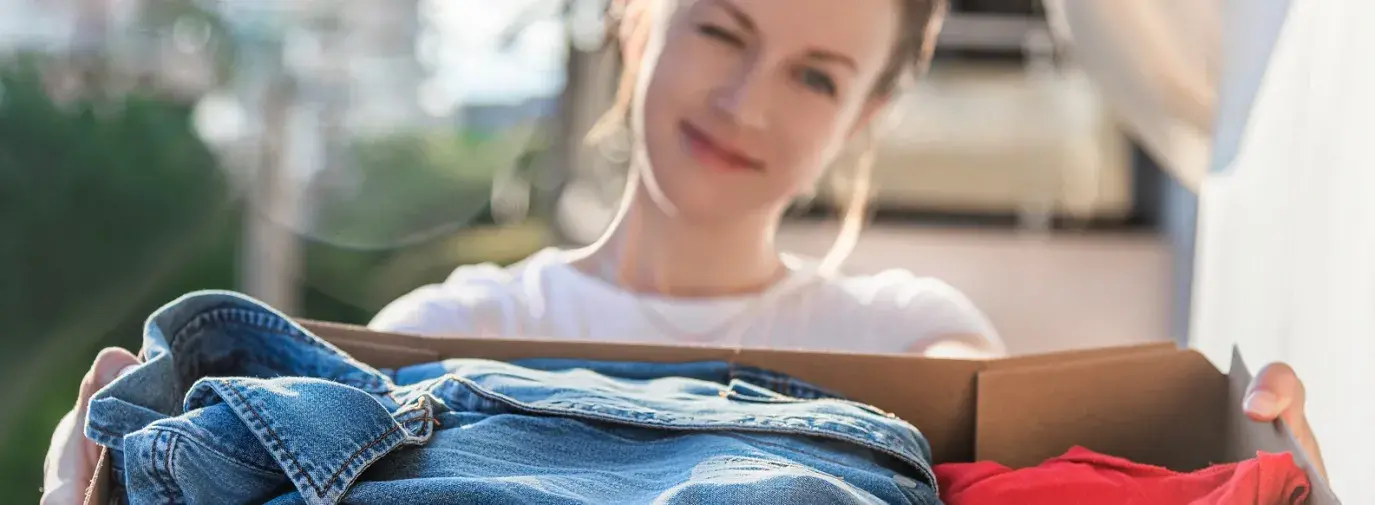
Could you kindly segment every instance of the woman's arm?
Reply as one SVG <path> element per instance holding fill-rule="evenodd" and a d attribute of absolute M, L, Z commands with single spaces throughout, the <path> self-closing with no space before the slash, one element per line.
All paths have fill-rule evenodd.
<path fill-rule="evenodd" d="M 504 281 L 499 271 L 493 272 L 487 266 L 461 267 L 445 283 L 422 286 L 394 300 L 378 312 L 367 326 L 374 331 L 403 333 L 436 337 L 479 337 L 508 336 L 518 328 L 519 303 L 510 284 Z"/>
<path fill-rule="evenodd" d="M 377 331 L 403 333 L 436 337 L 460 335 L 467 336 L 478 332 L 472 317 L 472 306 L 475 302 L 459 295 L 452 289 L 443 285 L 427 285 L 414 290 L 391 302 L 378 312 L 370 322 L 368 328 Z"/>
<path fill-rule="evenodd" d="M 940 336 L 918 342 L 907 349 L 909 353 L 938 358 L 983 360 L 1001 357 L 1005 354 L 1000 345 L 993 345 L 991 339 L 985 336 L 976 334 L 953 334 Z"/>
<path fill-rule="evenodd" d="M 907 270 L 893 269 L 862 280 L 869 289 L 861 291 L 878 324 L 871 327 L 877 332 L 876 339 L 889 342 L 884 348 L 907 353 L 944 358 L 985 359 L 1004 355 L 1006 351 L 996 329 L 987 316 L 961 291 L 945 282 L 930 277 L 917 277 Z"/>

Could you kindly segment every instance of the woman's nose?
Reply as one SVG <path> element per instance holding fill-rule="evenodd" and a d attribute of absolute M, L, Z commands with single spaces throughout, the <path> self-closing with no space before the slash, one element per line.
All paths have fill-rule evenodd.
<path fill-rule="evenodd" d="M 768 102 L 770 98 L 764 73 L 759 66 L 749 65 L 737 73 L 736 77 L 713 90 L 711 104 L 714 110 L 725 119 L 743 128 L 761 129 L 767 126 L 767 118 Z"/>

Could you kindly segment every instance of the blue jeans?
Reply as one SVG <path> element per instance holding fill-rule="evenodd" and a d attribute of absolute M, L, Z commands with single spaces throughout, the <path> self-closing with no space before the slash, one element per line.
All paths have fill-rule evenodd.
<path fill-rule="evenodd" d="M 938 503 L 928 444 L 913 426 L 865 405 L 846 401 L 805 383 L 767 371 L 716 362 L 669 364 L 542 359 L 510 363 L 471 359 L 455 359 L 394 370 L 378 370 L 358 362 L 260 302 L 229 292 L 200 292 L 184 296 L 156 312 L 146 324 L 142 366 L 99 392 L 91 402 L 86 435 L 112 450 L 115 493 L 133 503 L 380 503 L 445 502 L 530 504 L 579 503 L 844 503 Z"/>

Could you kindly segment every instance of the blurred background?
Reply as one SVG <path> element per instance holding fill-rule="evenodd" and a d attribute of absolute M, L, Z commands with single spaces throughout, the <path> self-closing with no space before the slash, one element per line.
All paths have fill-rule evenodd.
<path fill-rule="evenodd" d="M 465 263 L 511 263 L 545 246 L 589 243 L 605 229 L 624 183 L 625 167 L 580 140 L 612 100 L 619 62 L 604 44 L 604 0 L 0 0 L 0 384 L 0 496 L 37 498 L 48 435 L 74 398 L 78 382 L 102 346 L 138 348 L 144 316 L 181 293 L 202 288 L 239 289 L 300 317 L 363 324 L 388 301 Z M 1253 363 L 1289 360 L 1308 382 L 1310 409 L 1338 494 L 1351 503 L 1375 503 L 1375 491 L 1354 476 L 1371 475 L 1373 405 L 1352 396 L 1375 385 L 1375 203 L 1375 181 L 1365 149 L 1375 132 L 1370 55 L 1375 43 L 1359 26 L 1375 20 L 1369 1 L 1290 2 L 1275 0 L 954 0 L 931 73 L 898 103 L 898 118 L 879 149 L 874 217 L 849 264 L 855 272 L 899 266 L 955 284 L 989 314 L 1015 354 L 1166 340 L 1198 348 L 1222 364 L 1236 343 Z M 837 199 L 847 183 L 838 177 L 792 214 L 780 240 L 790 249 L 820 256 L 836 236 Z"/>

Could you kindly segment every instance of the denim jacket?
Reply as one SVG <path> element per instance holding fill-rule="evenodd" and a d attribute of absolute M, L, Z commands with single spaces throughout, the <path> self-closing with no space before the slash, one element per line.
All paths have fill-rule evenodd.
<path fill-rule="evenodd" d="M 133 503 L 381 503 L 444 502 L 533 504 L 576 503 L 911 503 L 938 504 L 928 445 L 918 430 L 900 419 L 780 374 L 718 362 L 682 363 L 638 363 L 543 359 L 508 363 L 474 359 L 454 359 L 393 370 L 378 370 L 362 364 L 260 302 L 235 293 L 214 291 L 191 293 L 159 309 L 147 322 L 142 353 L 145 363 L 99 392 L 91 402 L 86 434 L 112 451 L 117 495 Z"/>

